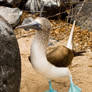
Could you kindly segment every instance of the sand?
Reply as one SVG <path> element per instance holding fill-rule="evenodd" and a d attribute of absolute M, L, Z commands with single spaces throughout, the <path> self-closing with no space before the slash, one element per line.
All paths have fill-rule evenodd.
<path fill-rule="evenodd" d="M 18 39 L 19 46 L 21 54 L 22 71 L 21 86 L 20 92 L 44 92 L 49 88 L 48 81 L 45 77 L 36 72 L 32 67 L 31 63 L 29 62 L 28 57 L 30 53 L 30 47 L 32 40 L 33 37 L 31 36 L 27 37 L 25 37 Z M 82 92 L 92 92 L 92 52 L 87 52 L 81 56 L 74 57 L 72 64 L 70 67 L 70 68 L 73 78 L 74 83 L 79 86 L 82 90 Z M 59 92 L 68 92 L 69 88 L 69 79 L 67 78 L 58 78 L 60 79 L 53 80 L 52 83 L 53 88 L 57 90 Z"/>

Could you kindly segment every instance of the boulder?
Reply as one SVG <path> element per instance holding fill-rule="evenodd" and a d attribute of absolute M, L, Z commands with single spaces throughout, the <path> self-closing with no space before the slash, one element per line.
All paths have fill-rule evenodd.
<path fill-rule="evenodd" d="M 1 6 L 0 7 L 0 15 L 4 17 L 4 19 L 6 19 L 10 25 L 11 24 L 14 28 L 19 22 L 21 14 L 22 16 L 22 11 L 19 10 L 21 9 L 16 8 L 12 8 Z"/>
<path fill-rule="evenodd" d="M 20 90 L 20 86 L 21 74 L 21 61 L 19 49 L 17 41 L 15 36 L 13 32 L 13 30 L 11 26 L 5 19 L 0 16 L 0 92 L 21 92 L 18 90 Z"/>

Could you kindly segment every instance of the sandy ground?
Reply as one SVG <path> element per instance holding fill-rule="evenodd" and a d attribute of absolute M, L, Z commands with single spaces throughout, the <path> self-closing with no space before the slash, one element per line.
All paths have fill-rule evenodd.
<path fill-rule="evenodd" d="M 20 49 L 22 62 L 21 61 L 22 65 L 22 72 L 21 87 L 21 92 L 45 92 L 49 87 L 47 79 L 43 76 L 38 73 L 32 68 L 31 64 L 28 59 L 28 57 L 30 53 L 30 45 L 32 41 L 32 37 L 24 37 L 26 38 L 22 38 L 18 39 L 18 41 Z M 71 72 L 73 76 L 73 80 L 75 84 L 79 86 L 82 90 L 82 92 L 92 92 L 92 53 L 90 52 L 85 53 L 83 56 L 74 57 L 73 62 L 70 68 Z M 69 86 L 69 79 L 67 78 L 62 78 L 58 79 L 52 81 L 53 88 L 57 90 L 59 92 L 68 92 Z"/>

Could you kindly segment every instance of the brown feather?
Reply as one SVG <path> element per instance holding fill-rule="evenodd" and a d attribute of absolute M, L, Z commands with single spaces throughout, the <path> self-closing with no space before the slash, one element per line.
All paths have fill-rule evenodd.
<path fill-rule="evenodd" d="M 50 63 L 58 67 L 66 67 L 70 65 L 74 56 L 72 50 L 71 50 L 64 46 L 57 46 L 57 47 L 52 50 L 52 51 L 47 54 L 47 58 Z"/>
<path fill-rule="evenodd" d="M 47 59 L 49 62 L 57 67 L 66 67 L 70 65 L 74 56 L 73 51 L 64 46 L 61 45 L 61 46 L 54 47 L 52 51 L 51 49 L 51 51 L 47 53 Z M 30 56 L 28 57 L 30 62 L 31 62 Z"/>

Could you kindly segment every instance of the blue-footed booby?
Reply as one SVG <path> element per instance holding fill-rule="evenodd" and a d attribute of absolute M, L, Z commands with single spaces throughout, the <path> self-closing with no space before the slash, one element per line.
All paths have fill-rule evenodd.
<path fill-rule="evenodd" d="M 27 28 L 35 29 L 36 31 L 34 39 L 31 46 L 31 63 L 34 69 L 46 77 L 49 81 L 49 90 L 45 92 L 57 92 L 57 91 L 53 89 L 51 85 L 51 81 L 50 80 L 57 78 L 58 78 L 62 77 L 67 76 L 69 77 L 71 82 L 72 82 L 72 76 L 68 67 L 67 66 L 72 63 L 71 62 L 73 58 L 74 54 L 73 56 L 72 47 L 72 41 L 71 43 L 73 34 L 73 28 L 72 28 L 69 39 L 68 43 L 66 47 L 65 46 L 59 47 L 54 50 L 47 55 L 46 54 L 46 49 L 48 45 L 49 35 L 51 28 L 51 24 L 49 20 L 43 17 L 38 17 L 30 23 L 23 25 L 18 26 L 17 28 L 22 28 L 27 29 L 25 28 L 29 29 Z M 73 27 L 75 25 L 75 21 L 74 23 Z M 81 92 L 79 91 L 74 91 L 77 92 Z M 68 91 L 71 92 L 73 91 Z M 59 52 L 60 51 L 62 52 Z"/>

